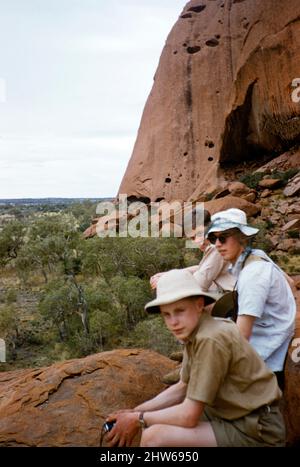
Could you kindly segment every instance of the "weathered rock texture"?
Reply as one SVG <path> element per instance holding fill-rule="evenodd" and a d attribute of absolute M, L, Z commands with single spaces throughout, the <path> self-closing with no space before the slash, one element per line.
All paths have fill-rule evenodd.
<path fill-rule="evenodd" d="M 300 106 L 292 84 L 299 74 L 300 58 L 300 0 L 214 0 L 191 0 L 186 6 L 169 35 L 161 56 L 153 87 L 146 104 L 132 156 L 118 193 L 140 198 L 174 200 L 197 199 L 204 192 L 209 192 L 222 186 L 222 164 L 259 156 L 263 153 L 288 149 L 299 140 L 300 128 Z"/>
<path fill-rule="evenodd" d="M 300 290 L 295 289 L 295 294 L 298 310 L 296 318 L 296 326 L 295 335 L 289 350 L 285 368 L 285 374 L 284 407 L 285 419 L 287 430 L 287 444 L 300 446 L 300 369 Z M 300 277 L 294 279 L 296 284 Z"/>
<path fill-rule="evenodd" d="M 176 363 L 152 351 L 140 350 L 117 350 L 93 355 L 80 359 L 67 361 L 43 368 L 22 370 L 0 373 L 0 446 L 99 446 L 100 429 L 108 413 L 120 408 L 131 408 L 143 401 L 153 397 L 165 387 L 161 381 L 162 376 L 174 368 Z"/>

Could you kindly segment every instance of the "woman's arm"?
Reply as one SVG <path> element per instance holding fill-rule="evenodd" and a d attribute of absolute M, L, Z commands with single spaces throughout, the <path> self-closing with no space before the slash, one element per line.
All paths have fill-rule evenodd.
<path fill-rule="evenodd" d="M 252 334 L 252 330 L 254 322 L 256 318 L 255 316 L 251 316 L 246 314 L 244 315 L 238 316 L 236 323 L 242 335 L 248 340 L 249 340 Z"/>
<path fill-rule="evenodd" d="M 197 269 L 194 273 L 194 277 L 203 291 L 207 291 L 209 288 L 218 277 L 222 271 L 225 264 L 224 260 L 215 247 L 212 247 L 206 251 Z"/>

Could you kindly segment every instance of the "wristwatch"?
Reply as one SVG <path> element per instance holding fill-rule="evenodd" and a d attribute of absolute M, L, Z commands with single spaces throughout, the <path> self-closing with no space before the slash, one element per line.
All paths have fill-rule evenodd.
<path fill-rule="evenodd" d="M 146 423 L 144 419 L 144 412 L 140 412 L 139 417 L 139 422 L 142 429 L 143 429 L 147 427 L 146 424 Z"/>

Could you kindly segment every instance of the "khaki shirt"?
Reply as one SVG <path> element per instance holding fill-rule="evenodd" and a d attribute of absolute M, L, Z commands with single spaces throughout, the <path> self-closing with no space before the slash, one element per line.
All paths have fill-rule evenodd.
<path fill-rule="evenodd" d="M 229 263 L 223 259 L 217 250 L 215 246 L 209 245 L 205 250 L 204 254 L 200 262 L 197 271 L 193 275 L 203 291 L 214 291 L 216 290 L 225 291 L 233 290 L 236 280 L 236 278 L 228 271 Z"/>
<path fill-rule="evenodd" d="M 240 418 L 262 406 L 280 400 L 281 392 L 277 384 L 276 376 L 267 367 L 263 361 L 249 343 L 240 333 L 235 323 L 230 320 L 214 318 L 204 312 L 200 319 L 198 328 L 193 333 L 190 340 L 185 346 L 181 378 L 183 382 L 187 383 L 187 398 L 205 403 L 210 407 L 210 413 L 215 416 L 229 420 Z"/>

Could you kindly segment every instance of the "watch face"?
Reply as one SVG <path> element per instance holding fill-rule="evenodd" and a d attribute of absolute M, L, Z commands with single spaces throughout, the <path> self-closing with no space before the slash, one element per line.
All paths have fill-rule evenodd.
<path fill-rule="evenodd" d="M 143 416 L 144 418 L 144 414 L 142 411 L 139 416 L 139 421 L 142 428 L 145 428 L 146 426 L 145 422 Z"/>

